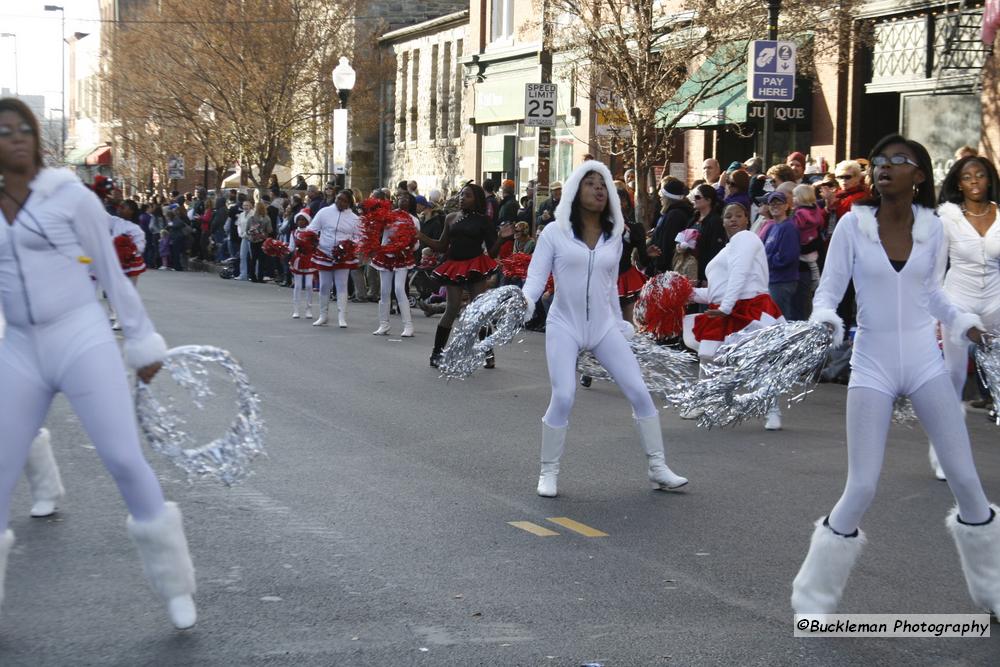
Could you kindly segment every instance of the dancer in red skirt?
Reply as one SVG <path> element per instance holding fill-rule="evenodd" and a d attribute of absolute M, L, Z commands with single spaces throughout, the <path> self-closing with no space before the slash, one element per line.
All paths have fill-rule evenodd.
<path fill-rule="evenodd" d="M 460 211 L 448 215 L 440 239 L 433 239 L 422 233 L 418 235 L 422 243 L 445 255 L 445 260 L 433 272 L 434 277 L 447 287 L 446 309 L 437 328 L 430 363 L 430 367 L 437 367 L 440 354 L 448 340 L 452 325 L 460 310 L 464 291 L 468 291 L 472 300 L 485 291 L 488 277 L 497 270 L 496 256 L 503 240 L 513 234 L 513 229 L 505 226 L 504 237 L 498 237 L 495 225 L 486 214 L 486 196 L 483 187 L 470 183 L 463 187 L 459 197 Z M 494 367 L 494 357 L 491 350 L 487 357 L 486 368 Z"/>
<path fill-rule="evenodd" d="M 684 342 L 699 353 L 703 374 L 706 365 L 712 363 L 720 346 L 733 341 L 741 334 L 785 321 L 780 310 L 769 295 L 769 271 L 763 243 L 756 235 L 748 231 L 749 223 L 748 213 L 742 204 L 730 204 L 723 212 L 723 225 L 729 239 L 728 243 L 705 268 L 708 287 L 694 289 L 694 302 L 709 304 L 709 309 L 704 313 L 686 316 L 684 323 Z M 776 403 L 768 414 L 765 424 L 766 430 L 781 430 L 780 412 Z M 689 411 L 681 414 L 681 418 L 694 419 L 700 417 L 701 413 Z"/>
<path fill-rule="evenodd" d="M 317 273 L 317 269 L 313 262 L 313 257 L 318 250 L 319 236 L 317 232 L 306 229 L 312 222 L 311 212 L 309 208 L 303 208 L 295 215 L 294 222 L 296 226 L 291 235 L 289 247 L 290 254 L 289 263 L 289 270 L 292 275 L 293 287 L 293 308 L 292 319 L 299 319 L 301 315 L 300 306 L 304 294 L 305 306 L 305 318 L 312 319 L 313 279 Z"/>

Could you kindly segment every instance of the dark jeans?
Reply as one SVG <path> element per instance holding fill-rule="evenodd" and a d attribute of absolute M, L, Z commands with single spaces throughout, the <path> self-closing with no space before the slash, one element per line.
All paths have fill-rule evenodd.
<path fill-rule="evenodd" d="M 251 243 L 250 250 L 251 255 L 248 268 L 250 280 L 254 282 L 262 282 L 265 268 L 265 262 L 267 258 L 262 249 L 263 243 Z"/>
<path fill-rule="evenodd" d="M 771 297 L 787 320 L 795 319 L 794 298 L 798 286 L 798 281 L 789 281 L 785 282 L 770 283 L 769 290 Z"/>

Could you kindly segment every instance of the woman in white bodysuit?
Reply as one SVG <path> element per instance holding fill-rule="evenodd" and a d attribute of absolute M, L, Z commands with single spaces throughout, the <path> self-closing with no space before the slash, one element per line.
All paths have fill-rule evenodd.
<path fill-rule="evenodd" d="M 894 134 L 879 141 L 871 154 L 874 188 L 871 201 L 858 203 L 839 221 L 830 245 L 822 278 L 814 298 L 812 320 L 832 326 L 837 340 L 843 337 L 843 324 L 834 311 L 851 279 L 856 291 L 858 314 L 847 406 L 848 477 L 843 493 L 827 517 L 817 520 L 807 555 L 793 583 L 792 606 L 797 613 L 833 613 L 866 538 L 858 527 L 875 494 L 895 398 L 908 396 L 924 428 L 935 443 L 957 505 L 945 521 L 956 543 L 972 600 L 986 609 L 1000 612 L 1000 521 L 994 520 L 996 508 L 988 502 L 973 461 L 969 438 L 958 400 L 936 342 L 936 321 L 942 321 L 955 338 L 980 342 L 982 331 L 980 317 L 957 309 L 942 290 L 938 259 L 944 240 L 941 224 L 934 211 L 933 166 L 924 146 Z"/>
<path fill-rule="evenodd" d="M 577 383 L 576 368 L 578 352 L 589 349 L 606 369 L 631 403 L 637 431 L 648 460 L 648 476 L 658 489 L 671 490 L 686 485 L 688 480 L 672 472 L 666 465 L 659 417 L 627 340 L 635 330 L 622 319 L 617 284 L 624 221 L 612 177 L 607 167 L 598 161 L 587 161 L 577 168 L 564 184 L 563 195 L 555 211 L 555 221 L 546 226 L 539 236 L 529 267 L 523 293 L 528 305 L 529 320 L 551 272 L 556 285 L 555 296 L 546 320 L 546 356 L 552 389 L 550 403 L 542 421 L 541 471 L 537 491 L 540 496 L 551 497 L 557 496 L 557 479 Z"/>
<path fill-rule="evenodd" d="M 194 575 L 178 506 L 164 501 L 162 490 L 140 447 L 127 374 L 105 312 L 96 299 L 89 273 L 92 268 L 117 313 L 125 335 L 125 360 L 145 383 L 153 379 L 166 353 L 166 345 L 153 326 L 132 283 L 122 273 L 109 231 L 108 213 L 70 170 L 44 169 L 38 122 L 23 102 L 0 98 L 0 172 L 4 184 L 0 192 L 0 296 L 8 327 L 0 347 L 0 447 L 0 601 L 7 562 L 15 537 L 8 527 L 10 498 L 33 441 L 44 421 L 55 393 L 64 393 L 116 484 L 129 510 L 128 531 L 137 546 L 150 581 L 165 600 L 174 626 L 185 628 L 195 624 Z"/>

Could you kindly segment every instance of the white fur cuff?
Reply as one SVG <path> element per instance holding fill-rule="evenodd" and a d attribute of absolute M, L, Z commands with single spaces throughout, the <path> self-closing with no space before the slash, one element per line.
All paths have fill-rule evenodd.
<path fill-rule="evenodd" d="M 533 317 L 535 309 L 535 303 L 533 302 L 522 292 L 523 297 L 526 305 L 525 313 L 523 318 L 525 323 L 529 322 Z"/>
<path fill-rule="evenodd" d="M 124 347 L 125 362 L 131 369 L 140 369 L 154 363 L 163 361 L 167 352 L 167 346 L 165 340 L 157 332 L 143 338 L 126 340 Z"/>
<path fill-rule="evenodd" d="M 839 347 L 843 344 L 844 328 L 844 324 L 834 309 L 814 309 L 810 317 L 810 321 L 828 325 L 833 328 L 833 347 Z"/>
<path fill-rule="evenodd" d="M 973 313 L 964 312 L 960 312 L 954 319 L 949 328 L 948 333 L 953 343 L 957 345 L 968 345 L 971 341 L 967 337 L 967 332 L 972 328 L 976 328 L 986 332 L 986 328 L 979 316 Z"/>

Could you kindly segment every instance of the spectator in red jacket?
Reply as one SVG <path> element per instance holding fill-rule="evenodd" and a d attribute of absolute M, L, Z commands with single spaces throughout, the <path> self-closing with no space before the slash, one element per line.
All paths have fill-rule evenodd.
<path fill-rule="evenodd" d="M 869 193 L 861 166 L 857 161 L 847 160 L 836 164 L 835 176 L 841 188 L 836 194 L 833 201 L 833 210 L 838 220 L 851 210 L 853 203 L 869 196 Z"/>

